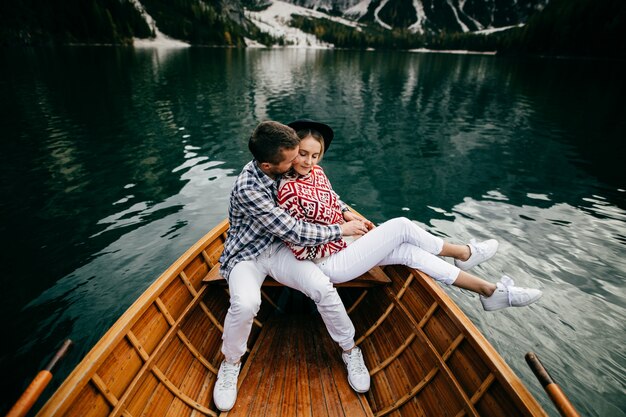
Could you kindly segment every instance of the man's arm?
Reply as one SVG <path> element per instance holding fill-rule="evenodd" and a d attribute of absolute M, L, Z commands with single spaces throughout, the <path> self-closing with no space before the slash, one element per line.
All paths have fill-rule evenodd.
<path fill-rule="evenodd" d="M 333 241 L 342 237 L 342 228 L 338 225 L 320 225 L 299 220 L 293 217 L 283 209 L 277 206 L 273 199 L 265 193 L 252 187 L 247 187 L 240 190 L 237 196 L 237 201 L 242 209 L 251 216 L 256 217 L 258 221 L 268 232 L 282 240 L 298 245 L 305 246 L 313 246 Z"/>

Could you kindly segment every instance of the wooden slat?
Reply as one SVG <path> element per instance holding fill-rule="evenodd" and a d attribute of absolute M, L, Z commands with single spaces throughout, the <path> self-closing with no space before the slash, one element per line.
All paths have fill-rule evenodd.
<path fill-rule="evenodd" d="M 181 279 L 184 283 L 193 297 L 197 296 L 197 292 L 195 289 L 187 276 L 184 271 L 181 271 L 179 275 Z"/>
<path fill-rule="evenodd" d="M 170 325 L 170 327 L 174 325 L 176 321 L 173 317 L 168 310 L 168 309 L 161 299 L 160 297 L 155 300 L 156 307 L 157 306 Z"/>
<path fill-rule="evenodd" d="M 181 330 L 178 330 L 177 334 L 180 339 L 184 344 L 190 352 L 203 366 L 209 370 L 214 374 L 217 375 L 218 370 L 212 365 L 210 363 L 197 349 L 189 340 Z"/>
<path fill-rule="evenodd" d="M 356 345 L 359 345 L 379 327 L 387 318 L 395 308 L 395 304 L 390 304 L 385 311 L 367 331 L 356 341 Z"/>
<path fill-rule="evenodd" d="M 354 302 L 347 310 L 347 313 L 350 314 L 357 308 L 360 303 L 364 300 L 368 293 L 368 289 L 364 289 L 359 296 Z"/>
<path fill-rule="evenodd" d="M 285 391 L 288 386 L 286 379 L 286 375 L 291 371 L 288 366 L 295 367 L 295 363 L 289 363 L 289 358 L 294 359 L 293 350 L 291 344 L 293 337 L 293 332 L 289 332 L 289 323 L 286 323 L 286 327 L 283 332 L 283 336 L 279 338 L 279 343 L 274 351 L 276 358 L 276 366 L 270 368 L 272 384 L 265 409 L 265 416 L 279 416 L 281 411 L 282 406 L 285 400 Z"/>
<path fill-rule="evenodd" d="M 281 313 L 283 313 L 283 312 L 282 308 L 275 303 L 267 293 L 266 291 L 262 290 L 261 289 L 261 294 L 262 298 L 268 302 L 275 310 Z"/>
<path fill-rule="evenodd" d="M 184 402 L 189 406 L 197 410 L 202 413 L 213 417 L 217 417 L 217 414 L 213 411 L 209 409 L 198 403 L 183 392 L 173 383 L 169 380 L 161 370 L 155 366 L 151 370 L 160 382 L 177 398 Z"/>
<path fill-rule="evenodd" d="M 92 378 L 93 383 L 98 390 L 112 407 L 116 407 L 118 400 L 109 389 L 103 380 L 96 374 Z"/>
<path fill-rule="evenodd" d="M 408 348 L 416 336 L 415 333 L 411 333 L 404 343 L 398 347 L 394 353 L 374 368 L 370 370 L 370 375 L 374 375 L 379 372 L 399 357 L 406 348 Z"/>
<path fill-rule="evenodd" d="M 471 401 L 474 405 L 478 402 L 487 391 L 491 385 L 496 379 L 493 374 L 489 374 L 488 376 L 472 396 Z M 462 417 L 466 415 L 465 410 L 461 410 L 455 417 Z"/>
<path fill-rule="evenodd" d="M 386 408 L 380 411 L 375 414 L 376 417 L 381 417 L 386 415 L 394 411 L 417 395 L 435 376 L 439 372 L 439 368 L 433 368 L 426 376 L 426 377 L 413 387 L 410 391 L 395 402 Z"/>
<path fill-rule="evenodd" d="M 217 328 L 218 328 L 222 334 L 224 330 L 222 325 L 221 324 L 217 319 L 211 312 L 210 310 L 204 302 L 200 302 L 200 306 L 203 311 L 215 326 Z"/>
<path fill-rule="evenodd" d="M 310 385 L 311 378 L 309 374 L 309 368 L 305 353 L 308 341 L 308 338 L 305 337 L 305 332 L 300 331 L 295 333 L 295 354 L 298 354 L 297 368 L 293 370 L 297 373 L 296 388 L 296 396 L 297 400 L 296 407 L 296 417 L 312 417 L 312 399 Z"/>
<path fill-rule="evenodd" d="M 297 333 L 291 328 L 287 331 L 291 336 L 287 342 L 287 359 L 285 365 L 286 371 L 284 375 L 284 381 L 285 387 L 281 406 L 274 414 L 278 416 L 296 416 L 298 393 L 297 387 L 298 363 L 301 359 L 298 350 Z M 292 323 L 287 324 L 293 327 Z"/>
<path fill-rule="evenodd" d="M 394 309 L 396 304 L 390 303 L 385 311 L 367 331 L 356 341 L 356 345 L 360 344 L 369 336 L 387 319 Z M 403 296 L 405 292 L 410 285 L 411 284 L 413 275 L 410 275 L 406 282 L 402 288 L 394 298 L 394 302 L 398 302 Z M 393 292 L 388 289 L 388 294 L 393 294 Z"/>
<path fill-rule="evenodd" d="M 144 362 L 148 361 L 150 356 L 149 355 L 143 347 L 141 343 L 137 337 L 136 337 L 132 331 L 129 331 L 126 336 L 140 356 Z"/>

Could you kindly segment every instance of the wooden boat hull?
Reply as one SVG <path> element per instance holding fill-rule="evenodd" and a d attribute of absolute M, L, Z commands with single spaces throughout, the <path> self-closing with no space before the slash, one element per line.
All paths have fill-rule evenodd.
<path fill-rule="evenodd" d="M 357 329 L 357 344 L 361 346 L 372 377 L 372 386 L 368 394 L 356 394 L 348 387 L 338 348 L 330 340 L 316 312 L 296 293 L 279 286 L 263 287 L 263 302 L 249 341 L 250 350 L 241 373 L 238 402 L 232 412 L 219 414 L 211 399 L 221 355 L 222 324 L 229 305 L 227 287 L 214 277 L 229 223 L 223 221 L 187 251 L 152 284 L 91 350 L 39 412 L 37 416 L 239 416 L 363 415 L 372 416 L 547 416 L 544 411 L 500 356 L 459 308 L 433 280 L 421 272 L 402 266 L 389 266 L 338 290 Z"/>

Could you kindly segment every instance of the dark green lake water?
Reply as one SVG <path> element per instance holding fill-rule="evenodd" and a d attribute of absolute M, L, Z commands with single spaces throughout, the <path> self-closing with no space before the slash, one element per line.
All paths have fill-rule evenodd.
<path fill-rule="evenodd" d="M 286 122 L 302 116 L 323 120 L 335 128 L 336 140 L 322 163 L 341 198 L 377 223 L 402 215 L 455 242 L 492 237 L 500 240 L 499 254 L 474 272 L 494 282 L 505 272 L 522 285 L 542 288 L 543 300 L 529 308 L 485 313 L 474 295 L 454 288 L 446 289 L 553 416 L 557 414 L 524 362 L 525 351 L 536 351 L 584 416 L 626 416 L 626 172 L 624 165 L 626 133 L 625 63 L 547 59 L 510 60 L 496 57 L 322 50 L 226 50 L 222 49 L 138 50 L 107 47 L 70 47 L 56 49 L 0 50 L 0 206 L 3 266 L 0 305 L 4 337 L 0 349 L 1 411 L 5 411 L 66 338 L 76 342 L 45 394 L 46 399 L 97 340 L 164 269 L 226 215 L 228 192 L 241 167 L 250 159 L 246 139 L 259 121 L 270 119 Z"/>

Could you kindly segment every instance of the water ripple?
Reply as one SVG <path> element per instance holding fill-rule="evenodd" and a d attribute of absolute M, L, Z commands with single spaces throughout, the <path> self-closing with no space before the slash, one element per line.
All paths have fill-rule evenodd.
<path fill-rule="evenodd" d="M 597 212 L 561 203 L 542 208 L 527 206 L 512 206 L 497 192 L 489 192 L 489 196 L 498 195 L 498 201 L 468 199 L 454 207 L 455 220 L 433 220 L 431 229 L 434 233 L 461 241 L 467 241 L 471 237 L 485 238 L 494 237 L 500 241 L 500 250 L 495 258 L 475 269 L 474 273 L 494 282 L 503 273 L 513 276 L 518 285 L 541 288 L 545 294 L 538 303 L 527 309 L 514 309 L 495 314 L 487 314 L 480 311 L 476 298 L 464 292 L 447 289 L 453 297 L 472 318 L 497 348 L 507 346 L 504 357 L 521 374 L 528 374 L 520 360 L 525 350 L 535 350 L 551 367 L 559 382 L 566 387 L 572 399 L 581 394 L 583 384 L 600 387 L 611 396 L 619 396 L 625 388 L 626 358 L 623 347 L 626 325 L 623 318 L 626 314 L 626 271 L 622 268 L 623 246 L 614 236 L 614 230 L 624 230 L 624 224 L 617 220 L 626 213 L 620 208 L 604 204 L 616 217 L 597 216 Z M 566 340 L 576 341 L 571 346 Z M 527 222 L 524 217 L 536 219 Z"/>

